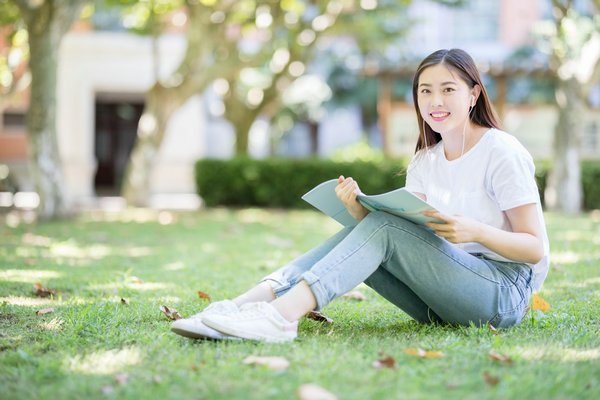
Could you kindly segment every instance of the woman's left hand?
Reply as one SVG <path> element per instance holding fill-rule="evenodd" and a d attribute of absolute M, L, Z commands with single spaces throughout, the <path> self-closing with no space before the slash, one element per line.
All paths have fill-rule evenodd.
<path fill-rule="evenodd" d="M 427 222 L 425 225 L 431 229 L 433 229 L 437 235 L 444 238 L 450 242 L 453 243 L 478 242 L 481 223 L 471 218 L 459 215 L 450 216 L 434 211 L 427 211 L 422 214 L 424 215 L 445 221 L 447 223 L 441 223 Z"/>

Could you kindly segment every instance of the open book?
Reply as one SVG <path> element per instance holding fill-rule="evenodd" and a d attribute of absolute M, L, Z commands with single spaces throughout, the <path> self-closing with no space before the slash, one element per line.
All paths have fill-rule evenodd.
<path fill-rule="evenodd" d="M 371 211 L 383 211 L 406 219 L 418 224 L 424 224 L 429 221 L 433 222 L 444 223 L 441 220 L 423 215 L 423 211 L 438 211 L 417 196 L 413 194 L 404 188 L 400 188 L 389 192 L 377 195 L 366 195 L 361 193 L 356 197 L 364 207 Z M 335 188 L 338 183 L 338 179 L 331 179 L 318 185 L 302 196 L 302 199 L 306 201 L 322 212 L 328 215 L 345 226 L 351 226 L 355 225 L 359 222 L 350 215 L 342 202 L 337 196 L 335 192 Z"/>

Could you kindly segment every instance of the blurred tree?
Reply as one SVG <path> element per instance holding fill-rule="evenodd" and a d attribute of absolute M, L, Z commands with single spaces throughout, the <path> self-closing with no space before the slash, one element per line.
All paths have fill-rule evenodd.
<path fill-rule="evenodd" d="M 0 109 L 0 113 L 7 106 L 15 101 L 14 97 L 18 96 L 29 83 L 30 75 L 27 69 L 27 64 L 29 57 L 29 49 L 27 41 L 27 31 L 18 9 L 15 4 L 6 0 L 0 0 Z"/>
<path fill-rule="evenodd" d="M 35 189 L 40 198 L 38 213 L 39 218 L 46 219 L 66 215 L 66 208 L 63 191 L 64 185 L 56 134 L 56 90 L 58 51 L 63 37 L 80 15 L 86 0 L 3 0 L 0 4 L 0 19 L 3 24 L 4 33 L 11 39 L 11 46 L 21 46 L 24 33 L 21 29 L 26 29 L 29 52 L 29 69 L 31 76 L 29 105 L 26 116 L 30 173 Z M 0 67 L 2 86 L 10 88 L 17 86 L 18 74 L 10 73 L 19 70 L 11 68 L 10 55 L 7 65 Z"/>
<path fill-rule="evenodd" d="M 600 80 L 600 0 L 592 0 L 587 10 L 576 9 L 573 0 L 553 0 L 553 20 L 539 25 L 538 34 L 545 39 L 541 46 L 550 56 L 550 66 L 557 76 L 557 82 L 555 95 L 558 108 L 558 120 L 554 137 L 554 151 L 553 164 L 549 177 L 545 197 L 546 206 L 551 209 L 558 209 L 570 213 L 581 212 L 583 197 L 579 151 L 583 127 L 583 111 L 587 108 L 591 90 Z"/>

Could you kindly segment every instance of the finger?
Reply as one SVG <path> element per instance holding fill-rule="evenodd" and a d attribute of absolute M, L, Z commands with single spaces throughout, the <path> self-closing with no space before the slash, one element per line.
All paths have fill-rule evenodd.
<path fill-rule="evenodd" d="M 343 175 L 340 175 L 338 179 L 338 184 L 339 184 L 343 182 L 344 182 L 345 179 Z"/>

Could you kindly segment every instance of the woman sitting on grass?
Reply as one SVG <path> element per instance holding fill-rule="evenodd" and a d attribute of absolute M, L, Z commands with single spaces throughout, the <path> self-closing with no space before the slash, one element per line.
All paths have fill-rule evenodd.
<path fill-rule="evenodd" d="M 472 58 L 461 49 L 438 50 L 425 58 L 416 71 L 412 91 L 420 132 L 415 155 L 408 167 L 405 187 L 440 211 L 424 213 L 444 223 L 426 223 L 428 229 L 384 212 L 370 212 L 357 201 L 358 185 L 353 179 L 340 176 L 335 192 L 351 215 L 360 222 L 354 227 L 346 227 L 323 243 L 263 279 L 260 284 L 234 299 L 213 303 L 200 313 L 174 322 L 171 329 L 181 335 L 194 338 L 243 339 L 277 342 L 292 341 L 297 335 L 298 320 L 310 311 L 319 309 L 363 282 L 418 321 L 425 323 L 440 322 L 465 325 L 489 323 L 495 327 L 509 327 L 521 322 L 533 290 L 539 290 L 547 274 L 549 247 L 531 156 L 514 137 L 500 130 L 488 96 Z"/>

